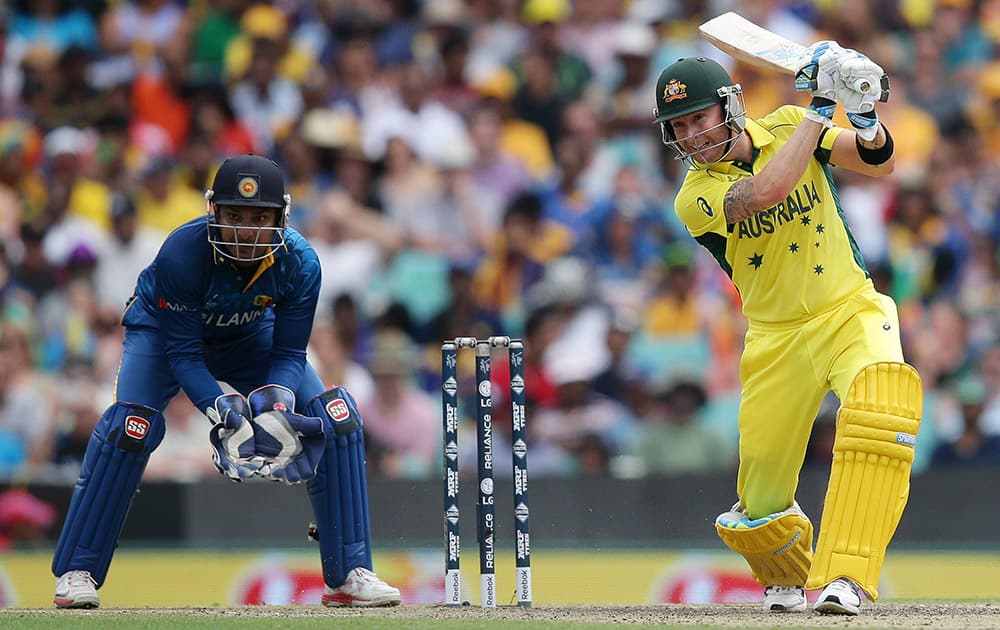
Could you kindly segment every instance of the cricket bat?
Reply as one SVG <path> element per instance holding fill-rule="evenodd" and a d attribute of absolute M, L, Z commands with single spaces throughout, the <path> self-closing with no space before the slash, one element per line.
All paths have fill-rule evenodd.
<path fill-rule="evenodd" d="M 699 26 L 699 32 L 705 39 L 721 50 L 738 60 L 757 67 L 788 74 L 795 74 L 803 62 L 808 48 L 761 27 L 734 12 L 727 12 L 705 22 Z M 855 88 L 861 92 L 867 92 L 871 86 L 867 81 L 861 80 Z"/>

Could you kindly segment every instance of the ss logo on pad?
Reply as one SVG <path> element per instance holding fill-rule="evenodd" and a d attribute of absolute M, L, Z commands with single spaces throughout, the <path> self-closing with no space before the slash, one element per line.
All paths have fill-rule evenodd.
<path fill-rule="evenodd" d="M 350 412 L 347 403 L 342 399 L 339 398 L 326 403 L 326 410 L 333 420 L 337 422 L 342 422 L 348 419 L 350 415 Z"/>
<path fill-rule="evenodd" d="M 132 415 L 126 417 L 124 431 L 126 435 L 137 440 L 141 440 L 147 435 L 150 425 L 147 419 L 137 416 Z"/>

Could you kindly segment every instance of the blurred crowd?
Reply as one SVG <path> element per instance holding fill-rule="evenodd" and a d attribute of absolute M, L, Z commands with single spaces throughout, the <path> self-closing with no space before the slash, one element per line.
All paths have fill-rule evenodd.
<path fill-rule="evenodd" d="M 438 477 L 441 469 L 440 342 L 458 336 L 509 335 L 525 339 L 531 476 L 672 475 L 736 469 L 739 354 L 746 325 L 728 278 L 677 222 L 671 203 L 684 171 L 650 123 L 655 79 L 661 68 L 681 56 L 704 54 L 724 63 L 745 89 L 750 114 L 760 117 L 783 103 L 804 103 L 789 78 L 739 66 L 696 36 L 699 22 L 730 8 L 796 42 L 830 38 L 870 54 L 892 77 L 891 98 L 879 111 L 896 139 L 897 171 L 876 181 L 835 171 L 843 207 L 878 288 L 898 301 L 905 352 L 924 378 L 926 401 L 914 470 L 919 475 L 946 466 L 1000 466 L 1000 2 L 993 0 L 818 0 L 801 2 L 698 0 L 276 0 L 9 0 L 0 5 L 0 478 L 74 480 L 91 430 L 112 397 L 123 332 L 117 319 L 138 275 L 172 227 L 206 212 L 204 193 L 221 158 L 250 151 L 271 156 L 286 170 L 292 201 L 291 223 L 313 243 L 323 265 L 323 287 L 309 357 L 326 383 L 346 385 L 357 397 L 366 421 L 371 475 L 414 479 Z M 147 479 L 197 480 L 215 474 L 206 438 L 208 423 L 182 394 L 166 409 L 168 435 L 148 466 Z M 510 475 L 505 356 L 494 356 L 497 471 Z M 474 470 L 472 356 L 461 357 L 463 470 Z M 837 402 L 831 397 L 819 412 L 806 466 L 828 466 Z"/>

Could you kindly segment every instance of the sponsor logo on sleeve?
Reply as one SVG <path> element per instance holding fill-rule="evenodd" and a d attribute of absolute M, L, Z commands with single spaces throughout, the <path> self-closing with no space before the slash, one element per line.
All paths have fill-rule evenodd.
<path fill-rule="evenodd" d="M 162 296 L 158 298 L 157 307 L 160 309 L 168 310 L 176 312 L 184 312 L 192 310 L 184 305 L 170 302 Z"/>
<path fill-rule="evenodd" d="M 697 203 L 699 207 L 707 216 L 712 217 L 715 213 L 707 201 L 704 197 L 697 197 Z"/>

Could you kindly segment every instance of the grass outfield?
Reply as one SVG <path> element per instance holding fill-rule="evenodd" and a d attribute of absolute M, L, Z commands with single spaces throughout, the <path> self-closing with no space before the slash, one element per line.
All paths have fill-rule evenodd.
<path fill-rule="evenodd" d="M 865 605 L 859 617 L 824 616 L 813 613 L 765 614 L 755 605 L 679 605 L 538 607 L 525 610 L 512 605 L 490 610 L 468 607 L 453 609 L 437 606 L 406 605 L 394 608 L 372 609 L 326 609 L 319 607 L 288 607 L 266 606 L 229 608 L 159 608 L 78 610 L 0 609 L 0 627 L 5 629 L 66 628 L 133 628 L 138 629 L 213 628 L 269 629 L 276 628 L 350 628 L 354 630 L 437 630 L 527 628 L 535 629 L 606 628 L 610 625 L 664 628 L 852 628 L 975 629 L 1000 628 L 1000 601 L 983 602 L 943 601 L 915 602 L 892 601 Z"/>
<path fill-rule="evenodd" d="M 24 613 L 16 615 L 0 615 L 3 627 L 12 629 L 73 628 L 123 628 L 153 630 L 236 628 L 250 630 L 262 630 L 286 628 L 351 628 L 355 630 L 402 630 L 399 620 L 384 618 L 358 619 L 318 617 L 277 617 L 256 618 L 217 616 L 198 616 L 182 613 L 149 614 L 121 611 L 114 615 L 89 616 L 76 614 L 62 615 L 56 620 L 50 615 L 34 613 Z M 405 624 L 406 630 L 459 630 L 465 628 L 532 628 L 557 630 L 573 628 L 602 627 L 607 625 L 600 623 L 509 621 L 499 623 L 487 620 L 474 621 L 454 620 L 449 621 L 408 619 Z"/>
<path fill-rule="evenodd" d="M 235 609 L 172 611 L 157 610 L 55 611 L 14 610 L 0 612 L 0 627 L 7 629 L 24 629 L 123 628 L 151 630 L 239 628 L 249 630 L 265 630 L 279 628 L 350 628 L 354 630 L 453 630 L 469 629 L 536 628 L 540 630 L 560 630 L 574 628 L 598 628 L 608 626 L 603 622 L 523 620 L 463 619 L 446 619 L 393 616 L 344 615 L 339 611 L 309 614 L 300 609 L 289 608 L 272 610 L 258 615 Z"/>

